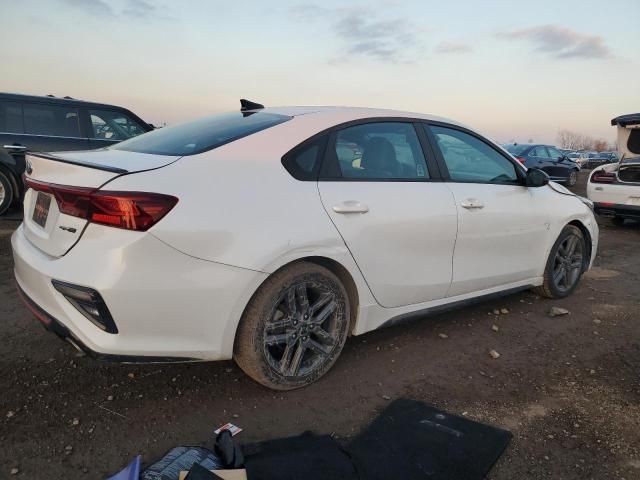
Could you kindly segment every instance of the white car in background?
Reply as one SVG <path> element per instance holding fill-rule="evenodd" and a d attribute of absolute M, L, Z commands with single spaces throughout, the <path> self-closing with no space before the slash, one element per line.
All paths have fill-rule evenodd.
<path fill-rule="evenodd" d="M 234 359 L 252 378 L 273 389 L 290 389 L 307 385 L 326 373 L 339 356 L 348 335 L 357 335 L 410 318 L 488 297 L 533 287 L 550 298 L 569 296 L 595 257 L 599 230 L 588 201 L 555 184 L 541 170 L 526 169 L 499 146 L 458 123 L 427 115 L 386 110 L 339 107 L 297 107 L 267 108 L 243 100 L 241 110 L 157 130 L 103 150 L 28 155 L 24 221 L 11 238 L 19 293 L 37 317 L 51 330 L 93 356 L 122 361 L 177 361 Z"/>
<path fill-rule="evenodd" d="M 589 178 L 587 189 L 588 198 L 593 201 L 596 213 L 612 218 L 613 222 L 620 225 L 627 219 L 640 220 L 640 113 L 619 116 L 612 120 L 611 124 L 617 127 L 618 162 L 603 165 L 593 170 Z"/>

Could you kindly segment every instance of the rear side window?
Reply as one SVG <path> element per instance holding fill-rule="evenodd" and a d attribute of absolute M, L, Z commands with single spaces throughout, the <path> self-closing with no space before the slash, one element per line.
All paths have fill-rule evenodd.
<path fill-rule="evenodd" d="M 173 126 L 165 127 L 125 141 L 109 148 L 112 149 L 153 154 L 179 156 L 190 155 L 204 152 L 282 123 L 292 118 L 287 116 L 263 112 L 232 112 L 212 116 Z"/>
<path fill-rule="evenodd" d="M 324 135 L 314 140 L 307 142 L 300 146 L 295 148 L 284 156 L 282 160 L 283 165 L 292 176 L 298 180 L 316 180 L 321 158 L 324 153 L 328 136 Z"/>
<path fill-rule="evenodd" d="M 104 110 L 89 110 L 92 127 L 92 138 L 96 139 L 111 140 L 124 140 L 145 133 L 145 129 L 137 122 L 129 116 L 121 112 Z"/>
<path fill-rule="evenodd" d="M 548 156 L 547 150 L 544 146 L 540 146 L 533 148 L 530 154 L 530 155 L 536 157 L 547 158 Z"/>
<path fill-rule="evenodd" d="M 22 106 L 19 102 L 0 101 L 0 132 L 7 133 L 24 133 L 23 124 Z"/>
<path fill-rule="evenodd" d="M 25 133 L 39 135 L 69 137 L 80 137 L 80 133 L 77 109 L 73 107 L 39 104 L 28 104 L 23 104 Z"/>

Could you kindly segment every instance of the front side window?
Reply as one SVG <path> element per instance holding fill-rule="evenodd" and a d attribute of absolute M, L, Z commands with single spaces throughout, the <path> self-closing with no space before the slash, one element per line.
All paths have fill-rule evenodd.
<path fill-rule="evenodd" d="M 23 124 L 23 119 L 22 106 L 19 102 L 4 101 L 0 101 L 0 132 L 5 133 L 24 133 Z"/>
<path fill-rule="evenodd" d="M 484 183 L 497 183 L 512 184 L 519 183 L 515 165 L 488 144 L 469 134 L 455 129 L 437 126 L 431 126 L 431 130 L 435 137 L 452 181 Z"/>
<path fill-rule="evenodd" d="M 129 116 L 121 112 L 104 110 L 89 110 L 92 127 L 92 138 L 96 139 L 111 140 L 124 140 L 145 133 L 145 129 L 136 121 Z"/>
<path fill-rule="evenodd" d="M 330 153 L 337 162 L 340 176 L 347 179 L 383 180 L 387 179 L 408 180 L 424 180 L 430 178 L 423 152 L 414 127 L 411 123 L 393 122 L 369 123 L 346 128 L 337 132 L 335 136 L 335 143 Z"/>
<path fill-rule="evenodd" d="M 73 107 L 39 104 L 31 104 L 25 103 L 23 105 L 25 133 L 37 135 L 68 137 L 80 137 L 80 133 L 77 108 Z"/>
<path fill-rule="evenodd" d="M 117 144 L 109 148 L 119 150 L 162 155 L 180 156 L 197 154 L 206 151 L 288 121 L 292 117 L 259 111 L 257 112 L 234 112 L 215 115 L 189 122 L 152 131 Z"/>

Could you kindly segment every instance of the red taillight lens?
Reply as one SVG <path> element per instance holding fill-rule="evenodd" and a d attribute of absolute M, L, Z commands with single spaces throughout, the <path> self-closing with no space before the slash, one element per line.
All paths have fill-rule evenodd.
<path fill-rule="evenodd" d="M 52 194 L 56 199 L 60 212 L 72 216 L 86 219 L 92 223 L 106 225 L 130 230 L 145 231 L 149 229 L 168 213 L 175 206 L 178 201 L 176 197 L 162 194 L 142 192 L 101 191 L 94 188 L 66 186 L 41 182 L 30 179 L 25 179 L 26 187 Z"/>
<path fill-rule="evenodd" d="M 526 162 L 526 158 L 524 157 L 517 157 L 519 156 L 515 157 L 520 163 L 524 164 Z"/>
<path fill-rule="evenodd" d="M 598 171 L 591 176 L 591 182 L 594 183 L 612 183 L 616 181 L 616 175 L 615 173 L 611 173 L 600 171 Z"/>

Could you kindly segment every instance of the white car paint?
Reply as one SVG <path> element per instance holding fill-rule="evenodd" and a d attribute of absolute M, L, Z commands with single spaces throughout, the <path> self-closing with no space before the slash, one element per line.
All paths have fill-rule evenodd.
<path fill-rule="evenodd" d="M 589 231 L 592 242 L 591 265 L 597 249 L 598 229 L 591 210 L 577 197 L 550 185 L 534 189 L 521 186 L 439 182 L 334 182 L 296 181 L 279 161 L 286 152 L 306 139 L 330 127 L 352 120 L 387 117 L 414 118 L 458 124 L 449 120 L 418 114 L 374 109 L 311 107 L 269 109 L 265 111 L 293 116 L 291 120 L 203 153 L 182 157 L 144 155 L 144 161 L 137 164 L 136 154 L 112 150 L 74 153 L 76 162 L 122 167 L 130 173 L 122 175 L 93 168 L 31 157 L 34 180 L 118 191 L 154 192 L 176 196 L 180 202 L 147 232 L 121 230 L 56 213 L 54 204 L 44 230 L 32 221 L 35 198 L 29 193 L 25 205 L 25 221 L 12 236 L 16 281 L 29 298 L 70 330 L 74 337 L 95 352 L 118 355 L 179 357 L 206 360 L 231 359 L 236 329 L 249 300 L 269 274 L 294 261 L 319 256 L 340 264 L 352 278 L 359 296 L 353 334 L 363 334 L 401 316 L 515 288 L 540 285 L 548 253 L 563 227 L 577 221 Z M 102 295 L 120 331 L 114 335 L 97 329 L 51 285 L 53 279 L 93 288 Z M 333 207 L 362 208 L 364 213 L 342 215 Z M 65 238 L 58 227 L 75 226 L 78 231 Z M 483 208 L 464 206 L 477 201 Z"/>

